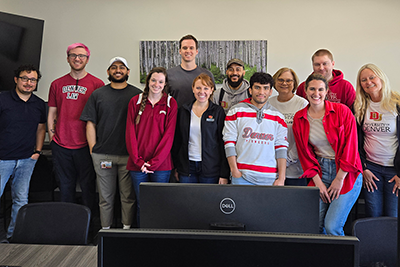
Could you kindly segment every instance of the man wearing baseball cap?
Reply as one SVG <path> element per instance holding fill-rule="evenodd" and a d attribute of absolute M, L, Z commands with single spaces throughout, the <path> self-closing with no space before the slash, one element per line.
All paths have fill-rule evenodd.
<path fill-rule="evenodd" d="M 218 105 L 221 105 L 224 109 L 226 114 L 230 108 L 237 103 L 247 98 L 250 98 L 249 89 L 250 85 L 248 81 L 244 79 L 245 71 L 244 66 L 244 62 L 239 59 L 236 58 L 229 60 L 226 69 L 226 78 L 224 79 L 222 88 L 217 88 L 213 96 L 213 102 Z"/>
<path fill-rule="evenodd" d="M 51 142 L 54 170 L 59 183 L 61 197 L 61 201 L 66 202 L 75 202 L 76 183 L 79 181 L 82 192 L 82 203 L 92 209 L 94 208 L 95 196 L 95 174 L 92 163 L 86 138 L 86 123 L 79 119 L 83 109 L 89 97 L 94 90 L 104 85 L 103 81 L 86 72 L 85 68 L 89 60 L 90 55 L 90 51 L 87 46 L 81 43 L 74 43 L 67 47 L 67 60 L 71 69 L 69 73 L 53 81 L 50 87 L 48 101 L 49 110 L 48 115 L 48 127 L 49 139 Z"/>
<path fill-rule="evenodd" d="M 127 161 L 129 156 L 126 148 L 125 135 L 128 105 L 132 97 L 142 92 L 141 90 L 127 83 L 128 77 L 130 72 L 128 64 L 125 58 L 119 57 L 115 57 L 110 60 L 107 72 L 110 83 L 94 91 L 89 98 L 80 118 L 82 121 L 86 122 L 86 134 L 93 163 L 97 178 L 97 186 L 99 193 L 99 201 L 101 225 L 103 229 L 109 229 L 113 222 L 115 196 L 118 184 L 120 196 L 123 228 L 128 230 L 132 224 L 135 202 L 135 196 L 129 172 L 126 168 Z"/>

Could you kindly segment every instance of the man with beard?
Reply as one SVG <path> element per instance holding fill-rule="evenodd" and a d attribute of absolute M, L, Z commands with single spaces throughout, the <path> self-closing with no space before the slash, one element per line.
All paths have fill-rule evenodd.
<path fill-rule="evenodd" d="M 90 154 L 92 155 L 93 164 L 97 177 L 97 186 L 99 193 L 99 201 L 101 225 L 103 229 L 110 229 L 113 222 L 115 196 L 118 184 L 121 201 L 121 206 L 123 229 L 129 229 L 132 224 L 135 201 L 135 194 L 132 185 L 132 181 L 126 168 L 129 156 L 126 147 L 125 138 L 126 120 L 128 112 L 128 105 L 131 98 L 143 91 L 127 83 L 130 71 L 126 59 L 121 57 L 114 57 L 110 61 L 107 71 L 108 79 L 111 83 L 104 86 L 93 92 L 85 106 L 80 119 L 86 123 L 86 135 L 89 145 Z"/>
<path fill-rule="evenodd" d="M 127 83 L 128 77 L 130 71 L 126 59 L 119 57 L 115 57 L 110 60 L 109 66 L 107 70 L 108 78 L 111 83 L 100 88 L 91 95 L 82 113 L 80 119 L 86 122 L 86 133 L 90 151 L 97 176 L 97 183 L 99 194 L 99 201 L 101 225 L 103 229 L 109 229 L 113 223 L 114 205 L 117 183 L 119 187 L 121 206 L 123 229 L 129 229 L 132 223 L 135 201 L 135 196 L 129 172 L 126 167 L 129 156 L 126 147 L 125 135 L 128 106 L 132 97 L 142 92 L 141 90 Z"/>
<path fill-rule="evenodd" d="M 42 149 L 46 130 L 46 106 L 43 100 L 32 93 L 34 91 L 41 76 L 39 70 L 32 65 L 23 65 L 16 70 L 14 80 L 17 87 L 13 90 L 7 91 L 0 93 L 0 198 L 6 185 L 11 176 L 12 204 L 11 220 L 8 229 L 7 238 L 11 238 L 14 228 L 16 217 L 19 210 L 22 206 L 28 203 L 28 195 L 31 176 Z"/>
<path fill-rule="evenodd" d="M 171 68 L 167 70 L 169 91 L 170 95 L 177 101 L 178 107 L 182 106 L 182 104 L 189 103 L 193 102 L 195 100 L 192 89 L 192 85 L 193 81 L 199 74 L 204 73 L 211 77 L 214 83 L 214 78 L 211 72 L 206 69 L 200 67 L 196 64 L 195 60 L 198 53 L 198 42 L 196 38 L 192 35 L 186 35 L 180 39 L 179 44 L 179 53 L 181 56 L 181 65 Z"/>
<path fill-rule="evenodd" d="M 228 61 L 226 69 L 226 77 L 223 82 L 222 88 L 217 88 L 213 95 L 213 102 L 218 105 L 220 105 L 224 108 L 225 114 L 234 105 L 247 98 L 250 98 L 249 88 L 250 86 L 248 81 L 244 79 L 245 71 L 244 66 L 244 62 L 239 59 L 235 58 Z"/>
<path fill-rule="evenodd" d="M 288 145 L 287 138 L 287 127 L 283 115 L 268 102 L 268 99 L 272 93 L 274 83 L 273 78 L 269 74 L 261 72 L 257 72 L 250 78 L 250 90 L 251 98 L 248 98 L 235 105 L 229 110 L 225 120 L 223 134 L 226 156 L 231 170 L 232 184 L 249 185 L 284 185 L 285 180 L 287 149 Z"/>
<path fill-rule="evenodd" d="M 347 105 L 351 109 L 353 108 L 353 104 L 355 100 L 355 92 L 354 88 L 351 83 L 344 79 L 344 74 L 339 70 L 333 69 L 335 64 L 332 53 L 326 49 L 319 49 L 313 54 L 312 58 L 312 62 L 314 73 L 318 73 L 325 77 L 329 84 L 329 88 L 327 96 L 327 100 L 331 102 L 340 103 Z M 306 99 L 305 88 L 305 81 L 299 85 L 296 94 Z"/>
<path fill-rule="evenodd" d="M 59 185 L 62 202 L 75 202 L 76 183 L 79 179 L 82 192 L 82 203 L 91 209 L 94 209 L 95 195 L 95 175 L 86 137 L 86 123 L 79 119 L 83 109 L 89 97 L 94 90 L 104 85 L 101 80 L 86 72 L 85 68 L 89 60 L 90 54 L 88 47 L 81 43 L 75 43 L 67 47 L 67 61 L 71 68 L 71 72 L 53 81 L 50 87 L 48 101 L 49 110 L 48 119 L 48 129 L 50 144 L 52 148 L 53 161 L 56 177 L 59 181 Z"/>

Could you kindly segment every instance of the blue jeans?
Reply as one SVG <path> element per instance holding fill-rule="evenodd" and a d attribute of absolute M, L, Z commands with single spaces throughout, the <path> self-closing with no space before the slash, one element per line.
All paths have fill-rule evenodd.
<path fill-rule="evenodd" d="M 189 176 L 179 175 L 179 181 L 182 183 L 199 183 L 214 184 L 218 184 L 219 178 L 220 177 L 205 177 L 203 176 L 202 167 L 202 162 L 192 161 L 190 161 L 190 166 L 189 164 L 190 169 L 189 172 L 190 172 Z"/>
<path fill-rule="evenodd" d="M 140 171 L 130 171 L 131 179 L 132 177 L 132 182 L 135 192 L 136 196 L 137 210 L 137 223 L 139 227 L 140 225 L 140 197 L 139 186 L 141 182 L 149 182 L 168 183 L 169 181 L 171 171 L 170 170 L 168 171 L 154 171 L 154 173 L 148 173 L 150 174 L 143 173 Z"/>
<path fill-rule="evenodd" d="M 254 184 L 249 182 L 242 177 L 236 178 L 232 177 L 232 179 L 231 183 L 234 185 L 256 185 Z"/>
<path fill-rule="evenodd" d="M 393 187 L 395 186 L 395 182 L 389 183 L 388 181 L 393 178 L 396 174 L 395 167 L 387 167 L 383 166 L 367 161 L 367 169 L 371 171 L 380 181 L 374 181 L 378 188 L 376 191 L 374 188 L 374 192 L 369 192 L 365 189 L 363 189 L 365 200 L 365 211 L 367 217 L 375 217 L 384 216 L 397 217 L 398 213 L 398 199 L 395 194 L 392 193 Z"/>
<path fill-rule="evenodd" d="M 11 176 L 12 181 L 11 184 L 12 205 L 11 220 L 9 225 L 7 234 L 7 238 L 11 237 L 13 233 L 17 214 L 20 208 L 26 204 L 28 204 L 28 200 L 29 188 L 31 178 L 35 165 L 37 161 L 31 158 L 26 159 L 12 160 L 0 160 L 0 179 L 1 187 L 0 196 L 2 196 L 6 185 Z"/>
<path fill-rule="evenodd" d="M 341 194 L 338 199 L 332 200 L 331 203 L 325 203 L 320 199 L 319 229 L 321 234 L 325 234 L 334 235 L 344 236 L 343 228 L 348 216 L 360 193 L 362 186 L 362 174 L 359 174 L 352 189 L 345 194 Z M 321 167 L 322 171 L 322 175 L 321 179 L 328 189 L 332 182 L 335 178 L 337 173 L 336 168 L 335 159 L 332 160 L 318 157 L 318 161 Z"/>

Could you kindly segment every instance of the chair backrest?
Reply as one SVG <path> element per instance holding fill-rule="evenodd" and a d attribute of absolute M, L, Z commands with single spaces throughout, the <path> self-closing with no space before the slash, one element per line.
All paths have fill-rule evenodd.
<path fill-rule="evenodd" d="M 357 237 L 360 241 L 360 266 L 378 266 L 377 264 L 384 264 L 379 266 L 397 266 L 397 238 L 398 240 L 397 231 L 397 218 L 389 217 L 377 217 L 373 218 L 365 218 L 356 220 L 353 224 L 353 235 Z"/>
<path fill-rule="evenodd" d="M 87 241 L 90 221 L 90 210 L 88 207 L 71 203 L 55 202 L 45 202 L 43 203 L 34 203 L 25 205 L 21 207 L 17 215 L 14 232 L 11 241 L 13 243 L 36 244 L 74 245 L 86 245 Z"/>

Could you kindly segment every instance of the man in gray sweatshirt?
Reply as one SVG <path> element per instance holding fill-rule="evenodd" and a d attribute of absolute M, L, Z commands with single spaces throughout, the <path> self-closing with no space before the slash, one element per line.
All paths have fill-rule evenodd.
<path fill-rule="evenodd" d="M 224 109 L 226 114 L 230 108 L 237 103 L 247 98 L 250 98 L 250 95 L 248 91 L 250 85 L 248 81 L 244 79 L 245 71 L 244 66 L 244 62 L 239 59 L 236 58 L 229 60 L 226 70 L 226 77 L 223 82 L 223 86 L 215 91 L 213 97 L 213 102 L 218 105 L 221 105 Z"/>

